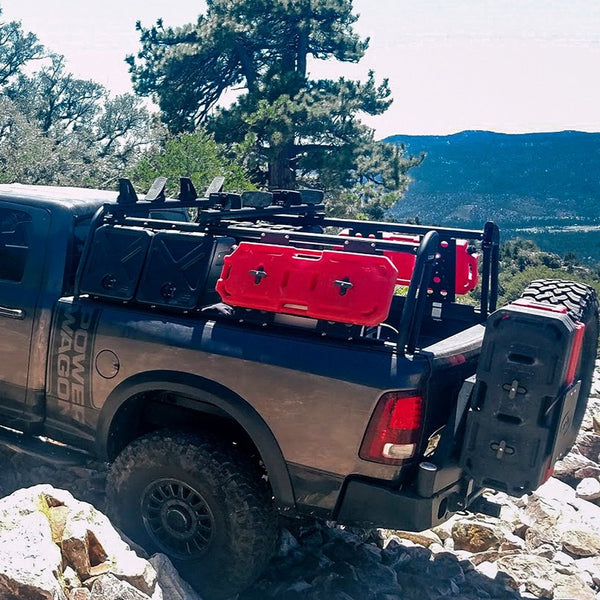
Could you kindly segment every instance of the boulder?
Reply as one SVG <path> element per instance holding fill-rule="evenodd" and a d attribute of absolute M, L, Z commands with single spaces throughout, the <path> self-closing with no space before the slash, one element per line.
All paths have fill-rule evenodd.
<path fill-rule="evenodd" d="M 591 588 L 578 577 L 571 575 L 559 575 L 556 579 L 553 594 L 553 600 L 596 600 L 596 595 L 593 589 Z"/>
<path fill-rule="evenodd" d="M 515 588 L 523 587 L 528 591 L 539 596 L 552 598 L 552 591 L 555 586 L 554 577 L 556 572 L 552 563 L 549 559 L 543 557 L 526 554 L 516 554 L 499 558 L 496 562 L 497 569 L 507 574 L 512 581 Z"/>
<path fill-rule="evenodd" d="M 158 575 L 158 586 L 162 591 L 164 600 L 202 600 L 192 587 L 186 582 L 180 578 L 177 571 L 167 556 L 159 553 L 152 556 L 149 560 L 149 562 Z"/>
<path fill-rule="evenodd" d="M 578 479 L 577 473 L 587 468 L 589 469 L 593 469 L 598 467 L 597 461 L 588 458 L 576 450 L 574 450 L 565 456 L 563 459 L 556 462 L 553 473 L 554 477 L 560 480 L 568 483 Z"/>
<path fill-rule="evenodd" d="M 108 573 L 95 578 L 91 586 L 90 600 L 112 600 L 116 599 L 123 600 L 150 600 L 149 596 L 145 594 L 128 583 L 120 580 L 111 573 Z"/>
<path fill-rule="evenodd" d="M 39 511 L 33 502 L 27 500 L 24 493 L 20 492 L 13 498 L 0 500 L 0 598 L 14 598 L 60 600 L 67 600 L 59 581 L 62 571 L 62 557 L 59 547 L 53 542 L 51 528 L 45 515 Z M 40 569 L 41 564 L 44 568 Z"/>
<path fill-rule="evenodd" d="M 395 530 L 394 534 L 402 540 L 408 540 L 416 544 L 429 548 L 434 544 L 442 545 L 442 541 L 438 535 L 432 531 L 428 530 L 421 532 L 414 532 Z"/>
<path fill-rule="evenodd" d="M 596 465 L 589 465 L 577 470 L 574 474 L 575 478 L 579 480 L 582 480 L 586 478 L 593 478 L 600 479 L 600 466 Z"/>
<path fill-rule="evenodd" d="M 156 570 L 150 562 L 137 556 L 121 538 L 105 516 L 89 504 L 75 500 L 70 493 L 47 485 L 39 485 L 19 490 L 0 500 L 0 598 L 27 600 L 127 600 L 198 600 L 198 596 L 180 580 L 166 557 L 156 559 L 156 564 L 166 571 L 159 576 L 168 583 L 169 595 L 163 596 Z"/>
<path fill-rule="evenodd" d="M 563 550 L 573 556 L 582 557 L 598 556 L 600 553 L 600 533 L 581 529 L 569 529 L 562 534 L 561 539 Z"/>
<path fill-rule="evenodd" d="M 600 587 L 600 557 L 598 556 L 591 557 L 578 559 L 574 561 L 576 567 L 580 572 L 584 572 L 588 574 L 591 578 L 594 584 L 598 587 Z"/>
<path fill-rule="evenodd" d="M 597 478 L 591 477 L 586 477 L 580 481 L 576 488 L 577 497 L 588 501 L 592 501 L 600 499 L 600 482 Z"/>
<path fill-rule="evenodd" d="M 594 462 L 598 464 L 600 452 L 600 434 L 592 432 L 582 432 L 579 435 L 576 442 L 576 448 L 579 452 L 582 455 Z"/>
<path fill-rule="evenodd" d="M 455 522 L 452 529 L 452 536 L 454 540 L 454 546 L 456 550 L 465 550 L 470 552 L 477 553 L 492 549 L 497 549 L 505 540 L 504 532 L 498 526 L 477 520 L 463 519 Z"/>

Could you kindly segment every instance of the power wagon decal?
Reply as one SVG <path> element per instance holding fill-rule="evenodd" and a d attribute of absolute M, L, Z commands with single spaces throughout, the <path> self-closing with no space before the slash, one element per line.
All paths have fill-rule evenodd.
<path fill-rule="evenodd" d="M 77 420 L 83 417 L 84 407 L 92 407 L 91 372 L 93 361 L 93 342 L 100 312 L 97 308 L 84 304 L 59 303 L 54 319 L 49 366 L 49 394 L 64 402 L 71 404 L 73 418 Z"/>

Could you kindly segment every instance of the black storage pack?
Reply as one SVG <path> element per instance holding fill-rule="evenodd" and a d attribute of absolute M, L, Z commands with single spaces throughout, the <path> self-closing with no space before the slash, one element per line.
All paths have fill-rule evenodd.
<path fill-rule="evenodd" d="M 153 231 L 146 228 L 114 225 L 102 225 L 94 233 L 79 285 L 80 292 L 120 302 L 134 302 L 181 311 L 188 311 L 220 301 L 215 286 L 223 265 L 224 256 L 230 253 L 235 240 L 231 237 L 179 231 Z"/>
<path fill-rule="evenodd" d="M 200 233 L 162 231 L 154 233 L 135 298 L 139 303 L 187 311 L 216 302 L 220 299 L 214 288 L 222 268 L 224 256 L 230 252 L 235 241 L 233 238 Z"/>
<path fill-rule="evenodd" d="M 142 303 L 166 307 L 174 307 L 189 310 L 195 308 L 205 283 L 213 247 L 213 237 L 202 233 L 186 233 L 162 231 L 154 233 L 136 295 L 136 300 Z"/>
<path fill-rule="evenodd" d="M 470 409 L 467 414 L 465 438 L 461 456 L 461 466 L 477 485 L 494 488 L 518 496 L 536 489 L 549 475 L 549 465 L 565 453 L 574 441 L 573 417 L 578 398 L 579 382 L 569 380 L 573 367 L 572 354 L 577 352 L 578 326 L 564 310 L 533 303 L 529 305 L 514 303 L 497 311 L 488 318 Z"/>
<path fill-rule="evenodd" d="M 102 225 L 94 233 L 86 264 L 83 270 L 79 287 L 81 293 L 85 293 L 95 296 L 123 301 L 129 301 L 134 298 L 141 273 L 152 237 L 152 232 L 146 229 L 138 227 L 123 227 L 108 225 Z"/>

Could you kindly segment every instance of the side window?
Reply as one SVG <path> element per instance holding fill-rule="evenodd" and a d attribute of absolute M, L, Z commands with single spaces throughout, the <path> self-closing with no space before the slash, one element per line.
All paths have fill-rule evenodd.
<path fill-rule="evenodd" d="M 32 224 L 31 216 L 22 211 L 0 207 L 0 280 L 20 282 L 23 277 L 30 245 Z"/>

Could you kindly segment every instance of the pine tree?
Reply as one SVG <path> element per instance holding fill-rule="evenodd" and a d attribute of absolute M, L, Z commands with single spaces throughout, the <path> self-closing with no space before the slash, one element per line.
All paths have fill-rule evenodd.
<path fill-rule="evenodd" d="M 135 89 L 140 94 L 155 97 L 160 107 L 163 120 L 172 132 L 192 131 L 204 123 L 215 135 L 215 140 L 241 152 L 255 183 L 287 188 L 302 186 L 320 187 L 340 198 L 350 190 L 354 204 L 367 207 L 374 196 L 386 205 L 395 200 L 403 190 L 407 180 L 406 170 L 417 161 L 405 158 L 400 151 L 391 152 L 373 138 L 373 131 L 360 122 L 359 114 L 379 115 L 392 103 L 387 80 L 377 84 L 372 72 L 364 83 L 345 79 L 310 79 L 309 61 L 333 59 L 345 62 L 358 62 L 367 48 L 368 40 L 361 40 L 352 29 L 357 17 L 352 10 L 352 0 L 208 0 L 206 14 L 200 15 L 196 23 L 168 29 L 160 20 L 151 29 L 138 25 L 141 36 L 141 49 L 136 57 L 128 57 Z M 233 92 L 236 98 L 225 108 L 223 103 Z"/>

